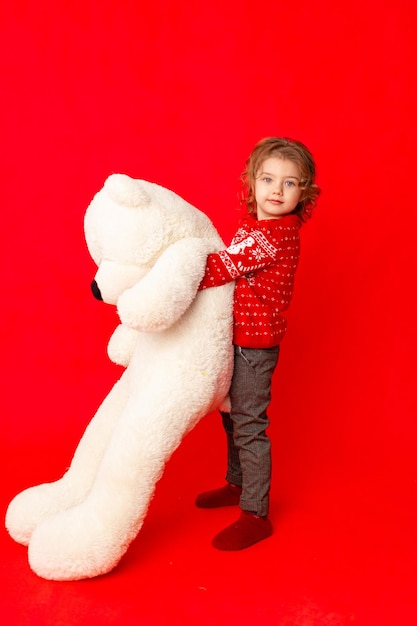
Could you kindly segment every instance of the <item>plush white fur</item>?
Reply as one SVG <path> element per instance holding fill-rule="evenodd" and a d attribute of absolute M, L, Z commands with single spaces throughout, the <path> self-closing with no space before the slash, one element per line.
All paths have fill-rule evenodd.
<path fill-rule="evenodd" d="M 88 248 L 98 268 L 95 279 L 105 302 L 117 305 L 121 322 L 110 339 L 108 349 L 109 357 L 126 368 L 90 422 L 79 444 L 69 469 L 59 481 L 30 488 L 17 495 L 8 507 L 5 525 L 14 540 L 29 546 L 29 565 L 41 577 L 54 580 L 73 580 L 97 576 L 114 568 L 140 530 L 157 482 L 167 461 L 186 433 L 205 415 L 219 406 L 227 395 L 232 371 L 232 284 L 196 292 L 204 274 L 207 254 L 223 247 L 223 243 L 208 217 L 166 188 L 115 173 L 108 178 L 87 209 L 85 217 L 85 233 Z"/>

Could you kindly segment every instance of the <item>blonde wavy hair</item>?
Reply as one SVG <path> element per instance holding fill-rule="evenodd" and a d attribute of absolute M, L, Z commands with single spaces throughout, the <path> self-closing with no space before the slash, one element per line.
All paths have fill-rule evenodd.
<path fill-rule="evenodd" d="M 246 168 L 241 177 L 243 185 L 241 202 L 246 205 L 249 213 L 256 216 L 255 182 L 264 161 L 271 157 L 276 157 L 289 160 L 295 163 L 299 169 L 301 178 L 300 186 L 303 191 L 300 201 L 294 211 L 304 221 L 310 218 L 317 199 L 321 191 L 315 183 L 316 167 L 311 153 L 303 143 L 289 138 L 268 137 L 263 139 L 255 146 L 246 162 Z"/>

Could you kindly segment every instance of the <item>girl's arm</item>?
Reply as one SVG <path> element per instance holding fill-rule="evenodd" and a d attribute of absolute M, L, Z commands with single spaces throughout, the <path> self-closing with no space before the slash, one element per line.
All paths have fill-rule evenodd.
<path fill-rule="evenodd" d="M 199 290 L 215 286 L 219 286 L 237 279 L 237 278 L 264 268 L 270 265 L 275 261 L 278 250 L 267 238 L 262 232 L 254 230 L 247 237 L 223 250 L 217 253 L 213 253 L 208 255 L 205 274 L 199 286 Z"/>

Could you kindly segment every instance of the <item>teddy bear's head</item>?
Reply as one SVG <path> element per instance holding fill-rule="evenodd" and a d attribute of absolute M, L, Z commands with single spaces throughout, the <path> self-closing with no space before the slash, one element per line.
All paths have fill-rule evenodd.
<path fill-rule="evenodd" d="M 176 241 L 188 237 L 212 237 L 213 227 L 208 217 L 168 189 L 147 181 L 134 179 L 124 174 L 112 174 L 105 182 L 101 190 L 95 195 L 86 212 L 84 221 L 85 235 L 88 249 L 98 268 L 95 278 L 93 291 L 107 303 L 116 305 L 120 295 L 143 278 L 166 248 Z"/>

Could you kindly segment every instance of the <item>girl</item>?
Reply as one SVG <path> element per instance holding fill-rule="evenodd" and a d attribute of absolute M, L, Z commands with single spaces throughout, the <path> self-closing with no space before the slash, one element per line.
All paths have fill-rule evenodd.
<path fill-rule="evenodd" d="M 266 432 L 269 422 L 266 412 L 270 402 L 271 378 L 277 364 L 280 346 L 286 330 L 286 321 L 283 313 L 290 304 L 300 249 L 299 230 L 303 222 L 308 219 L 320 191 L 315 182 L 315 163 L 309 150 L 300 142 L 286 138 L 265 138 L 257 144 L 248 158 L 242 179 L 244 184 L 244 200 L 249 214 L 241 220 L 230 248 L 208 256 L 206 272 L 199 289 L 217 286 L 235 280 L 234 311 L 234 370 L 229 394 L 231 406 L 230 413 L 221 412 L 227 438 L 228 454 L 227 484 L 220 488 L 200 494 L 195 504 L 202 509 L 240 504 L 241 512 L 236 522 L 219 533 L 213 540 L 214 547 L 221 550 L 241 550 L 272 535 L 272 525 L 268 517 L 271 470 L 270 441 Z"/>

